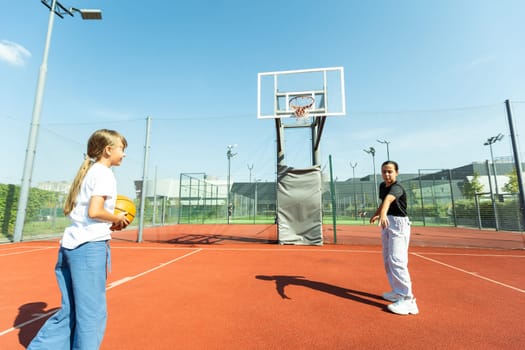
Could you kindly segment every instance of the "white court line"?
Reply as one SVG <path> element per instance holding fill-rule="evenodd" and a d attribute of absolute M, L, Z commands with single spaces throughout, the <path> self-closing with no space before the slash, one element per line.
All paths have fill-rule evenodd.
<path fill-rule="evenodd" d="M 158 266 L 133 276 L 126 277 L 111 283 L 106 287 L 106 291 L 140 277 L 150 273 L 166 266 L 203 250 L 199 248 L 186 254 L 176 258 L 164 263 L 162 263 Z M 49 315 L 55 314 L 58 310 L 54 310 L 44 314 L 39 314 L 38 316 L 20 324 L 14 326 L 4 331 L 0 332 L 0 337 L 9 333 L 17 329 L 19 329 L 40 319 Z"/>
<path fill-rule="evenodd" d="M 480 257 L 490 257 L 521 258 L 525 258 L 525 255 L 517 255 L 495 254 L 491 254 L 469 253 L 453 253 L 433 252 L 425 252 L 419 254 L 429 255 L 450 256 L 459 256 Z"/>
<path fill-rule="evenodd" d="M 296 248 L 282 248 L 282 246 L 275 246 L 277 247 L 261 248 L 228 248 L 224 247 L 220 248 L 216 247 L 203 247 L 199 248 L 200 250 L 215 251 L 249 251 L 272 252 L 331 252 L 335 253 L 339 252 L 376 253 L 381 253 L 381 247 L 376 250 L 363 250 L 341 249 L 333 249 L 315 248 L 304 246 L 296 246 Z M 112 245 L 110 249 L 127 249 L 150 250 L 172 250 L 176 249 L 185 250 L 192 248 L 190 247 L 116 247 Z"/>
<path fill-rule="evenodd" d="M 332 249 L 325 247 L 314 248 L 310 246 L 295 246 L 292 248 L 287 248 L 277 245 L 273 247 L 263 248 L 222 247 L 203 247 L 197 248 L 202 250 L 217 251 L 256 251 L 279 252 L 332 252 L 336 253 L 340 252 L 345 253 L 381 253 L 381 248 L 379 247 L 375 250 L 351 249 Z M 441 252 L 418 252 L 421 254 L 428 255 L 451 256 L 493 257 L 516 258 L 525 258 L 525 255 L 488 254 L 478 253 L 463 253 Z M 138 245 L 139 246 L 119 246 L 111 244 L 111 249 L 134 250 L 188 250 L 196 247 L 183 246 L 179 247 L 166 247 L 154 246 L 146 247 Z M 23 253 L 41 250 L 44 249 L 58 249 L 57 246 L 37 246 L 39 247 L 32 250 L 23 251 Z M 411 254 L 416 254 L 417 252 L 411 252 Z M 2 255 L 0 252 L 0 258 Z"/>
<path fill-rule="evenodd" d="M 23 250 L 29 248 L 34 248 L 38 247 L 39 248 L 46 247 L 50 247 L 52 246 L 42 245 L 34 245 L 24 244 L 12 243 L 9 243 L 5 244 L 0 244 L 0 252 L 4 251 Z M 54 246 L 52 247 L 56 247 L 58 246 Z"/>
<path fill-rule="evenodd" d="M 115 281 L 109 284 L 106 290 L 109 290 L 117 286 L 128 282 L 137 278 L 145 275 L 152 272 L 164 267 L 174 262 L 178 261 L 194 254 L 201 251 L 203 249 L 198 249 L 190 252 L 186 254 L 176 258 L 164 263 L 162 263 L 158 266 L 138 274 L 133 276 L 129 276 L 124 278 L 120 280 Z"/>
<path fill-rule="evenodd" d="M 7 256 L 24 254 L 32 252 L 34 252 L 51 249 L 56 249 L 56 247 L 45 247 L 41 248 L 38 248 L 22 251 L 7 253 L 1 253 L 0 256 L 1 257 Z"/>
<path fill-rule="evenodd" d="M 28 247 L 21 245 L 15 245 L 10 243 L 5 245 L 1 244 L 0 245 L 0 251 L 5 251 L 18 250 L 25 249 Z"/>
<path fill-rule="evenodd" d="M 273 252 L 312 252 L 355 253 L 382 253 L 380 246 L 375 250 L 353 249 L 331 249 L 323 247 L 314 248 L 310 246 L 295 246 L 292 248 L 284 248 L 283 246 L 275 245 L 277 246 L 266 248 L 253 248 L 231 247 L 202 247 L 201 250 L 216 251 L 250 251 Z M 498 257 L 521 258 L 525 258 L 525 255 L 488 254 L 476 253 L 458 253 L 436 252 L 421 252 L 420 254 L 430 255 L 451 256 L 461 256 L 484 257 Z M 116 247 L 112 245 L 111 249 L 127 249 L 150 250 L 160 250 L 183 249 L 187 249 L 190 247 Z"/>
<path fill-rule="evenodd" d="M 38 316 L 32 319 L 14 326 L 8 329 L 1 332 L 0 333 L 0 337 L 13 331 L 17 329 L 19 329 L 40 319 L 49 315 L 51 315 L 57 312 L 59 310 L 55 310 L 42 314 L 38 314 Z"/>
<path fill-rule="evenodd" d="M 447 267 L 467 274 L 484 280 L 504 287 L 523 293 L 525 293 L 525 290 L 491 279 L 480 275 L 474 272 L 471 272 L 440 261 L 423 256 L 417 253 L 411 253 L 411 254 L 419 257 L 426 260 L 442 265 Z"/>

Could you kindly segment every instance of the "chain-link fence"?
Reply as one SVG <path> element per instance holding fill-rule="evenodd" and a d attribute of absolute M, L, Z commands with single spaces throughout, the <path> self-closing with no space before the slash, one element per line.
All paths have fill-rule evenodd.
<path fill-rule="evenodd" d="M 518 194 L 487 192 L 479 192 L 469 193 L 466 188 L 470 182 L 466 173 L 480 173 L 479 177 L 488 181 L 483 171 L 488 164 L 474 164 L 467 167 L 451 170 L 421 170 L 416 174 L 407 174 L 400 177 L 399 182 L 407 191 L 408 213 L 414 225 L 429 226 L 453 226 L 512 231 L 522 231 L 524 227 Z M 276 184 L 272 182 L 233 183 L 230 194 L 232 207 L 228 212 L 226 186 L 220 186 L 182 173 L 180 179 L 180 198 L 169 198 L 161 197 L 156 200 L 150 198 L 147 202 L 146 219 L 149 223 L 226 223 L 229 214 L 231 223 L 274 223 L 276 216 Z M 324 182 L 322 204 L 325 222 L 332 223 L 334 204 L 336 223 L 349 225 L 366 223 L 377 207 L 375 186 L 382 181 L 377 174 L 376 182 L 371 176 L 334 183 L 332 195 L 330 183 Z M 501 170 L 510 164 L 498 164 Z"/>
<path fill-rule="evenodd" d="M 524 227 L 519 195 L 515 193 L 475 192 L 470 194 L 466 189 L 470 183 L 468 177 L 464 175 L 467 169 L 462 168 L 451 170 L 420 170 L 419 174 L 407 175 L 401 177 L 398 182 L 405 188 L 407 195 L 408 214 L 414 225 L 431 226 L 456 226 L 513 231 L 523 231 Z M 374 182 L 369 178 L 363 178 L 335 184 L 336 222 L 347 224 L 366 223 L 377 207 L 375 201 Z M 325 216 L 332 215 L 332 195 L 329 184 L 325 184 L 325 194 L 323 198 L 323 207 Z M 471 164 L 471 173 L 483 170 L 484 164 Z M 502 164 L 502 168 L 509 164 Z M 377 183 L 382 180 L 378 178 Z"/>
<path fill-rule="evenodd" d="M 226 216 L 226 202 L 224 196 L 224 190 L 217 185 L 207 181 L 206 174 L 190 174 L 182 173 L 180 176 L 180 183 L 178 201 L 173 201 L 172 208 L 174 213 L 178 214 L 176 223 L 214 223 L 221 222 Z"/>
<path fill-rule="evenodd" d="M 524 231 L 519 195 L 515 193 L 476 192 L 469 194 L 465 189 L 470 182 L 464 175 L 466 170 L 462 168 L 451 170 L 420 170 L 419 174 L 406 175 L 400 176 L 399 182 L 406 189 L 409 215 L 414 225 L 431 226 L 457 226 L 510 231 Z M 271 182 L 233 183 L 231 189 L 231 211 L 227 210 L 227 187 L 223 184 L 219 184 L 207 181 L 204 174 L 199 177 L 194 174 L 182 174 L 171 196 L 150 191 L 146 197 L 144 212 L 144 225 L 197 224 L 224 224 L 228 222 L 227 214 L 231 223 L 274 223 L 276 218 L 276 184 Z M 334 210 L 337 223 L 346 225 L 365 224 L 377 207 L 375 185 L 381 182 L 378 174 L 375 182 L 372 176 L 333 183 L 333 194 L 329 182 L 324 182 L 322 204 L 325 223 L 330 224 L 333 218 Z M 61 210 L 64 198 L 63 192 L 32 189 L 28 209 L 27 232 L 37 232 L 36 237 L 60 233 L 68 223 Z M 3 213 L 9 213 L 16 205 L 17 185 L 0 186 L 0 197 L 5 198 L 6 208 Z M 10 239 L 14 221 L 4 214 L 2 230 L 7 233 L 6 238 Z M 486 164 L 471 164 L 473 174 L 486 168 Z M 135 200 L 140 211 L 140 182 L 137 182 L 139 196 Z"/>

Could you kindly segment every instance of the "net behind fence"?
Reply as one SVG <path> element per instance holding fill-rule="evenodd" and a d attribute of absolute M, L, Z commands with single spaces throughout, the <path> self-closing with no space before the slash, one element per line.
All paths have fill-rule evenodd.
<path fill-rule="evenodd" d="M 181 173 L 180 178 L 179 199 L 173 210 L 178 213 L 177 223 L 214 223 L 221 222 L 226 217 L 227 207 L 227 201 L 225 197 L 226 190 L 223 187 L 222 190 L 219 186 L 208 181 L 206 174 L 193 174 Z"/>

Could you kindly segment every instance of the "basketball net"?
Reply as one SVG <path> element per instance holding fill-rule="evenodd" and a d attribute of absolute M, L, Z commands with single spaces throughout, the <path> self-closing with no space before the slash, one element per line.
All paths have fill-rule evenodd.
<path fill-rule="evenodd" d="M 297 122 L 305 122 L 308 118 L 311 110 L 314 104 L 315 100 L 312 96 L 306 95 L 302 96 L 296 96 L 290 99 L 289 104 L 290 108 L 293 109 L 295 117 Z"/>

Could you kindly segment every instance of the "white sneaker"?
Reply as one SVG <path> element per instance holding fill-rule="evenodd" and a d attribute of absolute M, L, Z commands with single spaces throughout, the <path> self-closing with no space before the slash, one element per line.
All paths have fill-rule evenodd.
<path fill-rule="evenodd" d="M 414 314 L 414 315 L 419 313 L 418 307 L 416 303 L 416 298 L 411 298 L 413 299 L 401 299 L 392 304 L 388 305 L 387 307 L 392 313 L 403 315 Z"/>
<path fill-rule="evenodd" d="M 389 292 L 387 292 L 382 294 L 383 299 L 393 302 L 397 302 L 398 300 L 403 299 L 403 296 L 402 296 L 398 294 L 393 291 Z"/>

